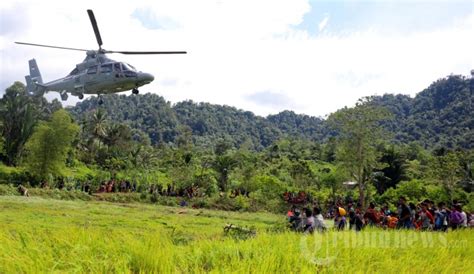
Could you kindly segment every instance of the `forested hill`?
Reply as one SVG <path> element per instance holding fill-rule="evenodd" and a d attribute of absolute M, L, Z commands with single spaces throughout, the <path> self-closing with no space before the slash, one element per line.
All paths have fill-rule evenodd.
<path fill-rule="evenodd" d="M 243 144 L 255 149 L 262 149 L 278 139 L 287 137 L 324 142 L 331 136 L 330 128 L 324 119 L 297 114 L 291 111 L 284 111 L 278 114 L 265 117 L 256 116 L 251 112 L 237 109 L 233 107 L 186 101 L 172 105 L 162 97 L 155 94 L 146 94 L 142 95 L 110 95 L 104 97 L 105 102 L 102 107 L 106 110 L 108 120 L 119 123 L 126 123 L 132 128 L 147 134 L 153 144 L 176 142 L 181 135 L 191 133 L 196 146 L 211 146 L 216 140 L 226 139 L 238 147 Z M 433 83 L 414 98 L 403 95 L 394 95 L 374 96 L 371 100 L 376 104 L 388 108 L 396 118 L 385 124 L 396 140 L 403 142 L 417 141 L 426 147 L 472 148 L 474 144 L 474 117 L 472 109 L 473 94 L 470 90 L 470 79 L 462 76 L 449 76 Z M 97 97 L 92 97 L 69 109 L 79 122 L 97 109 Z"/>
<path fill-rule="evenodd" d="M 394 119 L 387 123 L 387 128 L 394 133 L 394 139 L 405 143 L 413 141 L 417 141 L 428 148 L 446 147 L 447 148 L 474 148 L 474 118 L 473 105 L 474 97 L 473 93 L 474 87 L 474 79 L 470 79 L 462 76 L 450 76 L 432 83 L 428 88 L 417 94 L 414 99 L 404 95 L 386 95 L 373 98 L 374 103 L 388 108 L 394 115 Z"/>
<path fill-rule="evenodd" d="M 180 102 L 172 106 L 162 97 L 155 94 L 146 94 L 137 96 L 115 95 L 105 96 L 103 107 L 107 114 L 107 119 L 113 122 L 127 123 L 131 128 L 146 132 L 153 144 L 166 143 L 174 143 L 178 137 L 190 131 L 196 145 L 212 147 L 216 140 L 224 139 L 238 147 L 245 143 L 249 148 L 259 150 L 282 138 L 290 136 L 315 140 L 323 139 L 325 133 L 323 120 L 305 115 L 298 115 L 293 112 L 287 111 L 265 118 L 258 116 L 248 111 L 239 110 L 233 107 L 188 101 Z M 69 109 L 79 122 L 93 113 L 97 106 L 97 98 L 93 97 L 79 103 L 74 107 Z"/>

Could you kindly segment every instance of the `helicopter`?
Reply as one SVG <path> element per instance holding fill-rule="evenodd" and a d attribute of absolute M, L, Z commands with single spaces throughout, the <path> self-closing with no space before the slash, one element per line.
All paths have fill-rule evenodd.
<path fill-rule="evenodd" d="M 94 94 L 98 95 L 99 99 L 98 103 L 103 105 L 102 94 L 108 94 L 131 90 L 134 95 L 139 93 L 138 87 L 151 83 L 155 77 L 150 73 L 138 71 L 130 64 L 113 60 L 105 55 L 115 53 L 130 55 L 147 54 L 186 54 L 186 51 L 116 51 L 106 50 L 102 48 L 103 43 L 93 11 L 89 9 L 87 12 L 91 22 L 99 48 L 98 50 L 91 50 L 21 42 L 14 42 L 17 44 L 68 50 L 82 51 L 86 52 L 86 58 L 80 63 L 65 77 L 45 83 L 44 83 L 38 66 L 35 59 L 29 60 L 29 68 L 30 74 L 25 76 L 28 95 L 41 96 L 50 91 L 58 92 L 63 101 L 67 100 L 68 93 L 82 100 L 85 94 Z"/>

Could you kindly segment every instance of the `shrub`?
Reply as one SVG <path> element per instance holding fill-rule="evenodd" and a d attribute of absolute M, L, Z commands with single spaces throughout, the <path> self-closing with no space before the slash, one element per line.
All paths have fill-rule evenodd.
<path fill-rule="evenodd" d="M 426 182 L 416 179 L 414 179 L 409 181 L 405 181 L 398 184 L 396 188 L 391 188 L 389 189 L 377 199 L 379 203 L 396 203 L 401 195 L 405 197 L 411 201 L 419 201 L 427 197 L 427 193 Z"/>
<path fill-rule="evenodd" d="M 0 195 L 19 195 L 19 193 L 15 187 L 9 184 L 0 184 Z"/>
<path fill-rule="evenodd" d="M 248 198 L 244 196 L 240 195 L 234 198 L 235 200 L 234 202 L 236 211 L 237 210 L 248 211 L 250 207 L 250 203 L 249 198 Z"/>
<path fill-rule="evenodd" d="M 28 172 L 21 168 L 15 167 L 9 167 L 2 164 L 0 164 L 0 184 L 12 184 L 16 185 L 21 184 L 25 184 L 30 181 L 32 185 L 36 185 L 37 184 L 37 180 L 33 177 Z"/>

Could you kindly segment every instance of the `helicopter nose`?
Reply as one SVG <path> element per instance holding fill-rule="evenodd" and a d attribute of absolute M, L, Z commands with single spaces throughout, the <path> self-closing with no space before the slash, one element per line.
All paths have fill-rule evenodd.
<path fill-rule="evenodd" d="M 148 73 L 142 73 L 141 79 L 142 77 L 143 81 L 149 83 L 153 81 L 154 80 L 154 76 L 152 74 Z"/>

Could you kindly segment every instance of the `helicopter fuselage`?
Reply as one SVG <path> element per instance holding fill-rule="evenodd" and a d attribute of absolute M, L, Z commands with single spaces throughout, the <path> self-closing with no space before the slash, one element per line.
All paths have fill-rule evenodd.
<path fill-rule="evenodd" d="M 66 93 L 70 93 L 81 98 L 83 94 L 107 94 L 136 89 L 153 81 L 154 77 L 152 74 L 143 72 L 136 71 L 134 67 L 128 64 L 121 62 L 117 62 L 107 58 L 103 58 L 104 63 L 90 62 L 86 59 L 84 62 L 78 65 L 70 74 L 65 77 L 43 84 L 44 92 L 53 91 L 59 92 L 62 95 Z"/>

